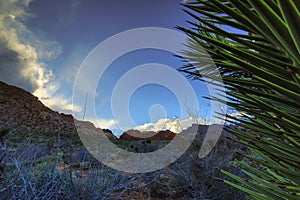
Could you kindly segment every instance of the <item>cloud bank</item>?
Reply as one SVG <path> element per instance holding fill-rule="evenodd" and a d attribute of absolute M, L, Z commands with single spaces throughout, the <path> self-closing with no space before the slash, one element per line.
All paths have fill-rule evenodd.
<path fill-rule="evenodd" d="M 25 26 L 23 22 L 34 16 L 27 12 L 31 0 L 8 0 L 4 1 L 0 1 L 0 80 L 10 84 L 15 85 L 31 92 L 42 100 L 42 102 L 53 109 L 61 111 L 70 111 L 74 110 L 79 112 L 80 108 L 77 106 L 73 107 L 70 103 L 70 98 L 68 99 L 61 95 L 57 95 L 56 92 L 60 86 L 59 83 L 55 82 L 55 77 L 52 71 L 48 69 L 44 61 L 57 58 L 56 57 L 61 53 L 62 49 L 58 43 L 54 41 L 41 40 Z"/>
<path fill-rule="evenodd" d="M 143 125 L 137 126 L 133 128 L 133 129 L 141 131 L 154 131 L 156 132 L 162 130 L 169 130 L 175 133 L 179 133 L 188 128 L 192 126 L 192 124 L 205 124 L 205 120 L 201 118 L 189 117 L 189 118 L 181 120 L 179 119 L 173 119 L 163 118 L 154 123 L 146 123 Z"/>

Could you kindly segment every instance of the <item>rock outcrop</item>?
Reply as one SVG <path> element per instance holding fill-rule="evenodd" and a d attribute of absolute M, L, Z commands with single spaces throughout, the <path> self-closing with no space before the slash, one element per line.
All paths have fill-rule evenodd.
<path fill-rule="evenodd" d="M 131 130 L 124 132 L 120 137 L 121 140 L 141 140 L 145 139 L 150 140 L 167 141 L 171 141 L 176 135 L 176 134 L 169 130 L 164 130 L 156 132 L 151 131 L 147 132 L 143 132 L 136 130 Z"/>
<path fill-rule="evenodd" d="M 117 139 L 115 135 L 113 134 L 111 130 L 107 129 L 96 128 L 98 129 L 96 130 L 102 134 L 104 134 L 108 137 L 106 138 L 113 139 Z"/>

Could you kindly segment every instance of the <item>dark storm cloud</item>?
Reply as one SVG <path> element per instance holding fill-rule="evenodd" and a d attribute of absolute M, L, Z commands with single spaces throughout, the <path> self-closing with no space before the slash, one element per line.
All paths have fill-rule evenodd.
<path fill-rule="evenodd" d="M 22 73 L 22 71 L 25 67 L 20 60 L 16 51 L 11 50 L 4 44 L 0 42 L 0 80 L 5 82 L 9 84 L 16 85 L 23 88 L 24 89 L 29 91 L 32 92 L 36 89 L 37 89 L 38 85 L 30 80 L 30 79 L 24 77 Z"/>
<path fill-rule="evenodd" d="M 61 51 L 61 47 L 54 42 L 46 40 L 41 40 L 33 33 L 28 29 L 23 21 L 34 16 L 27 12 L 31 0 L 19 0 L 17 1 L 0 1 L 0 80 L 23 88 L 33 93 L 37 89 L 42 88 L 51 80 L 52 76 L 51 70 L 48 70 L 40 59 L 54 59 Z"/>

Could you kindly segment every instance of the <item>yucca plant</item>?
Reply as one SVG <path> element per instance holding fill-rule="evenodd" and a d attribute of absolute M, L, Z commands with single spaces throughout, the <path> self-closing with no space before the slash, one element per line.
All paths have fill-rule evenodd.
<path fill-rule="evenodd" d="M 203 76 L 207 78 L 215 79 L 210 65 L 203 61 L 203 54 L 202 47 L 208 52 L 219 70 L 226 88 L 227 98 L 227 104 L 238 112 L 243 113 L 243 118 L 239 118 L 228 115 L 227 120 L 231 123 L 245 127 L 247 131 L 236 129 L 228 130 L 237 137 L 239 142 L 249 147 L 255 156 L 242 155 L 252 162 L 238 161 L 243 171 L 249 178 L 246 180 L 224 171 L 228 176 L 239 183 L 225 181 L 230 185 L 246 192 L 254 199 L 300 199 L 300 68 L 300 0 L 198 0 L 184 5 L 186 12 L 195 19 L 195 22 L 189 22 L 193 27 L 189 28 L 177 27 L 189 36 L 188 49 L 182 53 L 182 58 L 189 62 L 180 69 L 195 79 L 202 80 Z M 216 97 L 210 97 L 214 100 L 224 101 Z M 214 84 L 219 85 L 215 80 Z"/>

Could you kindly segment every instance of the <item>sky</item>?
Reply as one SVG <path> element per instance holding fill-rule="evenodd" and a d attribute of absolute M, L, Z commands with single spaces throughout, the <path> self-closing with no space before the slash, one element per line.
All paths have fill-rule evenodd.
<path fill-rule="evenodd" d="M 153 0 L 149 1 L 133 0 L 117 0 L 113 1 L 101 0 L 4 0 L 0 2 L 0 80 L 25 89 L 37 96 L 44 104 L 57 111 L 67 113 L 71 113 L 77 118 L 91 121 L 98 127 L 112 129 L 117 135 L 122 131 L 133 128 L 145 131 L 152 130 L 168 129 L 178 132 L 196 122 L 207 123 L 206 116 L 210 116 L 210 102 L 202 98 L 209 95 L 208 89 L 204 83 L 188 80 L 176 70 L 184 63 L 172 53 L 163 49 L 147 48 L 131 51 L 121 55 L 107 66 L 98 81 L 94 79 L 92 74 L 85 81 L 85 88 L 96 81 L 96 91 L 87 90 L 80 93 L 80 101 L 74 101 L 74 87 L 76 81 L 80 80 L 80 73 L 85 74 L 84 67 L 90 62 L 99 68 L 103 68 L 103 61 L 101 56 L 114 54 L 124 47 L 120 44 L 110 45 L 103 54 L 99 53 L 99 59 L 88 58 L 92 51 L 111 38 L 125 31 L 148 27 L 155 27 L 168 29 L 176 31 L 176 26 L 190 27 L 186 20 L 192 19 L 182 11 L 181 0 Z M 175 84 L 189 84 L 196 96 L 198 105 L 189 102 L 188 86 L 184 88 Z M 157 36 L 157 45 L 172 38 Z M 130 95 L 126 93 L 128 84 L 135 88 Z M 132 76 L 140 66 L 145 67 L 138 75 Z M 147 80 L 150 76 L 157 81 L 139 82 L 139 80 Z M 148 68 L 155 72 L 154 75 L 146 72 Z M 141 35 L 135 40 L 139 41 L 145 36 Z M 90 115 L 91 110 L 85 108 L 91 108 L 96 113 Z M 129 115 L 121 116 L 128 111 Z M 167 84 L 161 85 L 160 81 Z M 178 96 L 183 97 L 178 101 Z M 184 96 L 186 100 L 182 103 Z"/>

